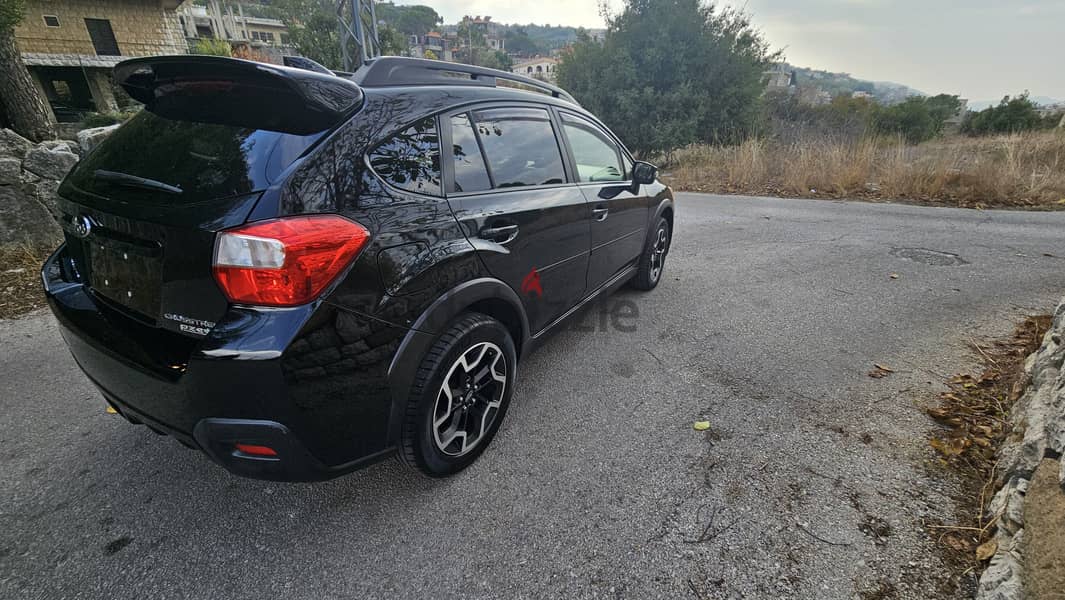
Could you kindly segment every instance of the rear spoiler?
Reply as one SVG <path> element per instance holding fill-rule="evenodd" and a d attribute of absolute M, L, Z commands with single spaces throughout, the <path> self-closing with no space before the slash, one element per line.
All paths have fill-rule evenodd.
<path fill-rule="evenodd" d="M 192 55 L 176 55 L 131 59 L 115 65 L 114 79 L 134 99 L 144 104 L 147 110 L 169 119 L 237 126 L 305 135 L 330 129 L 361 107 L 364 95 L 360 87 L 351 80 L 314 71 L 223 57 Z"/>

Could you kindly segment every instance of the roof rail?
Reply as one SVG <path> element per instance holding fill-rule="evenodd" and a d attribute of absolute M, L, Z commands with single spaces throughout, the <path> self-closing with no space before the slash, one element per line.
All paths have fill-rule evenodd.
<path fill-rule="evenodd" d="M 505 80 L 536 89 L 557 98 L 578 104 L 571 94 L 558 87 L 533 78 L 479 66 L 435 60 L 388 56 L 369 60 L 355 72 L 353 79 L 362 87 L 387 87 L 409 85 L 450 85 L 496 87 L 498 80 Z"/>

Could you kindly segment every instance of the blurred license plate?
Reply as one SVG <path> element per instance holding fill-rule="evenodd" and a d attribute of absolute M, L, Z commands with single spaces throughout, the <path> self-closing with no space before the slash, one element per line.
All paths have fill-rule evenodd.
<path fill-rule="evenodd" d="M 90 258 L 92 273 L 92 288 L 99 294 L 115 302 L 153 318 L 159 314 L 161 279 L 160 259 L 155 256 L 148 256 L 134 251 L 114 249 L 98 244 L 92 244 Z"/>

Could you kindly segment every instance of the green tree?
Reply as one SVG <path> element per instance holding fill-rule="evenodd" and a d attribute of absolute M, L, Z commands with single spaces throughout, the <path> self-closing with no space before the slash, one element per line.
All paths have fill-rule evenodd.
<path fill-rule="evenodd" d="M 379 25 L 378 32 L 378 37 L 380 44 L 380 50 L 382 55 L 395 56 L 406 56 L 409 51 L 408 39 L 405 35 L 395 28 L 388 25 Z"/>
<path fill-rule="evenodd" d="M 602 45 L 583 33 L 559 66 L 558 81 L 584 105 L 602 117 L 632 148 L 642 153 L 667 151 L 692 142 L 737 142 L 751 133 L 757 125 L 763 88 L 763 72 L 777 58 L 744 12 L 694 0 L 627 0 L 621 13 L 608 18 L 608 29 Z"/>
<path fill-rule="evenodd" d="M 422 36 L 435 29 L 439 24 L 443 23 L 443 19 L 432 7 L 421 5 L 396 5 L 392 2 L 378 2 L 375 6 L 376 15 L 379 21 L 383 21 L 403 34 Z"/>
<path fill-rule="evenodd" d="M 476 64 L 480 66 L 506 71 L 510 71 L 513 66 L 513 61 L 507 53 L 502 51 L 486 51 L 478 52 L 476 56 Z"/>
<path fill-rule="evenodd" d="M 939 132 L 942 122 L 937 123 L 925 99 L 918 96 L 913 96 L 900 103 L 881 109 L 875 119 L 877 130 L 882 133 L 902 135 L 909 143 L 919 143 L 935 137 Z"/>
<path fill-rule="evenodd" d="M 1005 96 L 999 105 L 991 107 L 978 112 L 971 112 L 967 114 L 962 126 L 963 132 L 973 135 L 982 135 L 1006 133 L 1015 133 L 1039 128 L 1043 125 L 1043 121 L 1040 117 L 1036 105 L 1029 98 L 1027 92 L 1015 97 Z"/>
<path fill-rule="evenodd" d="M 547 53 L 547 48 L 536 40 L 531 37 L 525 27 L 518 27 L 507 30 L 504 36 L 505 42 L 505 46 L 509 52 L 524 56 L 533 56 Z"/>
<path fill-rule="evenodd" d="M 41 96 L 24 63 L 14 35 L 14 27 L 23 19 L 25 8 L 25 0 L 0 0 L 0 87 L 3 91 L 0 97 L 4 113 L 10 121 L 13 129 L 23 136 L 35 141 L 39 141 L 54 137 L 52 113 L 45 101 Z"/>

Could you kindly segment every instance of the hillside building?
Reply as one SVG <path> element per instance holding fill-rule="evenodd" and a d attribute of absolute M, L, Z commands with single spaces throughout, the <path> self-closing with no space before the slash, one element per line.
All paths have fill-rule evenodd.
<path fill-rule="evenodd" d="M 84 111 L 111 112 L 118 108 L 111 76 L 112 66 L 130 57 L 166 54 L 183 54 L 189 51 L 177 10 L 183 0 L 27 0 L 24 20 L 14 29 L 15 39 L 28 70 L 59 121 L 77 120 Z"/>

